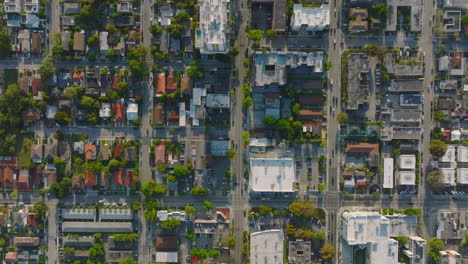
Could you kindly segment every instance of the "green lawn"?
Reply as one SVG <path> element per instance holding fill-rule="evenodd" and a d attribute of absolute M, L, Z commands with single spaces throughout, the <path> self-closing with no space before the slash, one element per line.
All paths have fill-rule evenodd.
<path fill-rule="evenodd" d="M 29 138 L 21 137 L 18 137 L 17 147 L 18 159 L 18 164 L 19 168 L 23 168 L 28 167 L 28 165 L 31 159 L 31 149 L 33 142 L 34 141 Z"/>
<path fill-rule="evenodd" d="M 18 70 L 16 69 L 5 69 L 4 71 L 4 75 L 5 85 L 6 87 L 11 84 L 15 84 L 17 83 L 18 75 Z"/>

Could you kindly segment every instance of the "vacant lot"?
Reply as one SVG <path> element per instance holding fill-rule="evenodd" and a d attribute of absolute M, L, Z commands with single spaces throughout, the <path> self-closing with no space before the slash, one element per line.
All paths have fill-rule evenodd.
<path fill-rule="evenodd" d="M 29 163 L 31 160 L 31 148 L 33 143 L 32 139 L 25 137 L 22 136 L 18 137 L 17 147 L 18 147 L 17 151 L 18 155 L 18 164 L 19 168 L 23 168 L 28 167 Z"/>

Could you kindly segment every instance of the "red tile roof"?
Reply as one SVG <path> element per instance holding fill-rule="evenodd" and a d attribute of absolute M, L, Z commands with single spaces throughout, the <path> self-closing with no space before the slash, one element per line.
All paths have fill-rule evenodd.
<path fill-rule="evenodd" d="M 114 76 L 112 84 L 112 89 L 114 90 L 118 90 L 120 82 L 121 82 L 121 77 L 117 75 L 115 76 Z"/>
<path fill-rule="evenodd" d="M 121 186 L 123 185 L 122 173 L 122 169 L 120 169 L 113 172 L 113 179 L 114 185 Z"/>
<path fill-rule="evenodd" d="M 134 174 L 133 170 L 127 170 L 126 172 L 125 181 L 125 185 L 130 187 L 134 185 L 134 183 L 133 178 Z"/>
<path fill-rule="evenodd" d="M 29 213 L 27 217 L 27 224 L 29 228 L 33 227 L 37 227 L 36 214 L 34 213 Z"/>
<path fill-rule="evenodd" d="M 166 163 L 165 152 L 165 142 L 163 141 L 162 140 L 161 144 L 155 147 L 155 164 L 157 165 Z"/>
<path fill-rule="evenodd" d="M 36 78 L 32 79 L 32 92 L 33 96 L 37 96 L 39 95 L 39 91 L 43 91 L 43 83 L 41 78 Z"/>
<path fill-rule="evenodd" d="M 168 94 L 174 93 L 175 92 L 177 88 L 177 84 L 176 84 L 174 76 L 173 77 L 171 72 L 170 74 L 167 78 L 167 82 L 166 91 Z"/>
<path fill-rule="evenodd" d="M 179 114 L 175 111 L 174 111 L 167 116 L 169 122 L 178 122 L 179 120 Z"/>
<path fill-rule="evenodd" d="M 461 68 L 461 64 L 463 57 L 463 52 L 455 52 L 453 57 L 452 60 L 452 69 L 459 69 Z"/>
<path fill-rule="evenodd" d="M 87 160 L 91 160 L 96 158 L 96 145 L 85 145 L 85 157 Z"/>
<path fill-rule="evenodd" d="M 164 110 L 162 105 L 158 105 L 154 110 L 154 122 L 159 123 L 165 122 L 164 121 Z"/>
<path fill-rule="evenodd" d="M 353 153 L 363 153 L 372 154 L 379 153 L 379 144 L 361 143 L 348 143 L 346 147 L 346 151 L 344 152 Z"/>
<path fill-rule="evenodd" d="M 97 179 L 96 174 L 91 172 L 92 171 L 86 170 L 85 171 L 85 175 L 84 184 L 87 186 L 95 186 L 97 181 Z"/>
<path fill-rule="evenodd" d="M 318 119 L 322 118 L 322 111 L 318 111 L 302 109 L 301 111 L 300 109 L 299 115 L 300 119 Z"/>
<path fill-rule="evenodd" d="M 75 72 L 74 74 L 73 72 L 72 78 L 73 82 L 79 83 L 80 82 L 83 77 L 84 79 L 84 73 L 79 73 Z"/>
<path fill-rule="evenodd" d="M 125 113 L 124 108 L 125 107 L 123 103 L 116 103 L 118 104 L 113 104 L 112 106 L 113 114 L 114 112 L 115 121 L 119 122 L 123 122 L 124 120 Z"/>
<path fill-rule="evenodd" d="M 230 221 L 230 208 L 217 208 L 216 211 L 217 214 L 221 214 L 227 223 L 228 222 Z"/>
<path fill-rule="evenodd" d="M 17 258 L 17 254 L 14 250 L 13 252 L 10 252 L 6 253 L 5 257 L 5 261 L 11 263 L 12 263 L 16 262 Z"/>
<path fill-rule="evenodd" d="M 116 159 L 121 159 L 122 153 L 122 144 L 121 142 L 117 142 L 114 144 L 113 153 L 113 158 Z"/>
<path fill-rule="evenodd" d="M 3 179 L 5 184 L 11 186 L 13 183 L 13 175 L 14 173 L 13 168 L 9 167 L 5 167 L 3 170 Z"/>
<path fill-rule="evenodd" d="M 166 78 L 164 74 L 160 74 L 157 76 L 156 89 L 156 94 L 164 94 L 166 91 Z"/>

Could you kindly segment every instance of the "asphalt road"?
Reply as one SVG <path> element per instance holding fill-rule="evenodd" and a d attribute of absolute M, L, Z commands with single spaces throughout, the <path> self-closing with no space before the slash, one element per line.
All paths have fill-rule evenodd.
<path fill-rule="evenodd" d="M 242 90 L 243 80 L 245 77 L 245 69 L 243 66 L 243 60 L 246 59 L 244 50 L 248 47 L 249 42 L 244 29 L 247 24 L 249 24 L 250 12 L 247 1 L 243 0 L 238 0 L 233 10 L 240 10 L 237 16 L 238 24 L 238 36 L 234 45 L 240 48 L 240 52 L 235 61 L 235 65 L 238 71 L 238 77 L 236 81 L 232 81 L 232 87 L 235 89 L 231 119 L 234 123 L 230 132 L 230 137 L 235 143 L 234 147 L 237 152 L 231 163 L 232 176 L 235 183 L 235 189 L 232 193 L 231 209 L 233 213 L 234 236 L 236 241 L 236 245 L 234 251 L 234 263 L 242 263 L 242 231 L 247 230 L 247 222 L 243 214 L 243 210 L 248 209 L 248 205 L 247 192 L 242 192 L 243 186 L 244 165 L 243 158 L 245 153 L 242 142 L 243 127 L 242 129 L 243 120 L 242 97 L 243 99 Z"/>
<path fill-rule="evenodd" d="M 58 251 L 59 245 L 57 244 L 58 232 L 58 216 L 56 212 L 58 199 L 46 199 L 46 204 L 48 208 L 48 235 L 47 233 L 48 244 L 47 253 L 48 263 L 53 264 L 58 263 Z"/>
<path fill-rule="evenodd" d="M 435 14 L 435 10 L 433 5 L 433 1 L 423 1 L 424 4 L 423 9 L 422 35 L 419 43 L 420 50 L 425 53 L 424 63 L 425 61 L 424 84 L 424 99 L 423 110 L 424 118 L 422 126 L 423 126 L 423 135 L 420 146 L 421 159 L 422 169 L 424 173 L 424 177 L 421 177 L 418 195 L 418 201 L 423 203 L 421 207 L 423 208 L 425 212 L 430 210 L 434 206 L 432 201 L 429 201 L 426 192 L 427 185 L 425 179 L 430 170 L 429 165 L 431 156 L 429 151 L 430 139 L 430 134 L 434 126 L 434 122 L 432 118 L 432 114 L 431 103 L 434 98 L 434 88 L 431 84 L 431 82 L 434 78 L 431 72 L 434 67 L 433 48 L 433 34 L 431 21 Z M 429 225 L 429 221 L 424 221 L 423 230 L 425 237 L 429 237 L 432 232 L 433 227 Z"/>
<path fill-rule="evenodd" d="M 327 113 L 327 178 L 326 177 L 327 189 L 324 195 L 324 206 L 327 213 L 327 228 L 328 232 L 327 241 L 333 245 L 337 251 L 338 234 L 337 221 L 337 211 L 340 206 L 339 183 L 339 175 L 338 170 L 340 166 L 339 128 L 339 124 L 337 120 L 337 115 L 340 111 L 341 101 L 341 48 L 342 34 L 339 16 L 340 16 L 342 7 L 341 0 L 330 1 L 330 27 L 328 41 L 328 59 L 332 64 L 332 68 L 328 73 L 328 77 Z M 334 105 L 334 97 L 337 101 Z M 330 105 L 332 109 L 330 112 Z"/>
<path fill-rule="evenodd" d="M 142 161 L 140 165 L 140 182 L 143 183 L 148 182 L 152 177 L 150 165 L 150 155 L 149 150 L 151 146 L 152 135 L 151 118 L 153 95 L 152 74 L 150 72 L 148 77 L 144 80 L 141 91 L 142 104 L 140 104 L 141 114 L 140 139 L 141 141 L 141 155 L 140 160 Z M 149 29 L 153 16 L 153 0 L 143 0 L 141 8 L 141 27 L 143 40 L 143 44 L 147 49 L 146 63 L 147 69 L 150 69 L 153 62 L 151 50 L 151 36 Z M 141 209 L 139 214 L 141 226 L 140 230 L 139 257 L 138 259 L 139 263 L 150 263 L 151 259 L 151 255 L 152 233 L 150 229 L 150 224 L 143 218 L 142 211 Z M 144 200 L 144 196 L 140 193 L 140 197 L 142 204 Z"/>

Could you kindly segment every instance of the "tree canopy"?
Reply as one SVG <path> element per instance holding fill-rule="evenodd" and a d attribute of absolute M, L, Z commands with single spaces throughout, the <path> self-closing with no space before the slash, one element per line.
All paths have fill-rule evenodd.
<path fill-rule="evenodd" d="M 439 170 L 435 170 L 431 172 L 428 175 L 426 180 L 430 188 L 434 191 L 440 191 L 444 189 L 445 185 L 443 175 L 441 171 Z"/>
<path fill-rule="evenodd" d="M 337 120 L 340 124 L 344 124 L 349 123 L 349 117 L 347 113 L 345 112 L 339 112 L 337 116 Z"/>
<path fill-rule="evenodd" d="M 196 196 L 203 196 L 207 194 L 208 193 L 206 189 L 203 187 L 193 187 L 192 190 L 192 194 Z"/>
<path fill-rule="evenodd" d="M 192 61 L 194 62 L 191 62 L 189 69 L 188 67 L 187 73 L 189 77 L 195 80 L 199 79 L 203 79 L 204 77 L 203 71 L 200 63 L 196 61 Z"/>
<path fill-rule="evenodd" d="M 0 58 L 2 59 L 8 57 L 12 55 L 12 48 L 11 50 L 12 45 L 11 40 L 7 32 L 3 30 L 1 31 L 0 32 Z"/>
<path fill-rule="evenodd" d="M 441 259 L 441 255 L 439 251 L 443 249 L 444 247 L 444 242 L 440 239 L 436 238 L 432 238 L 429 242 L 429 254 L 428 252 L 429 258 L 433 261 L 438 261 Z"/>
<path fill-rule="evenodd" d="M 312 217 L 313 215 L 313 209 L 315 208 L 311 201 L 300 201 L 298 200 L 293 202 L 288 206 L 288 210 L 295 216 L 300 217 Z"/>
<path fill-rule="evenodd" d="M 51 58 L 49 57 L 42 62 L 42 63 L 39 69 L 38 68 L 38 73 L 40 74 L 43 79 L 50 79 L 55 73 L 55 67 Z"/>
<path fill-rule="evenodd" d="M 444 155 L 447 149 L 446 143 L 441 140 L 437 139 L 432 139 L 434 140 L 431 140 L 429 148 L 430 153 L 435 156 L 440 158 L 441 157 Z"/>
<path fill-rule="evenodd" d="M 335 248 L 330 243 L 326 243 L 323 247 L 321 251 L 321 256 L 324 261 L 327 261 L 333 259 L 335 254 Z"/>
<path fill-rule="evenodd" d="M 262 40 L 263 38 L 263 32 L 261 30 L 257 29 L 255 30 L 250 30 L 247 35 L 248 35 L 249 38 L 255 42 L 258 42 Z"/>
<path fill-rule="evenodd" d="M 181 222 L 175 218 L 171 217 L 170 216 L 167 220 L 162 222 L 161 225 L 163 228 L 168 229 L 172 229 L 177 227 L 181 225 Z"/>

